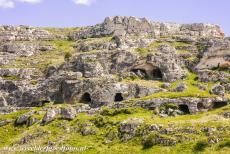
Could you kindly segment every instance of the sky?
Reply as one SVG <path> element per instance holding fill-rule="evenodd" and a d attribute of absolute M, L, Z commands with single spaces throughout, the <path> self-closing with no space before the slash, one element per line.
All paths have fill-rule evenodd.
<path fill-rule="evenodd" d="M 230 36 L 230 0 L 0 0 L 0 25 L 27 25 L 39 27 L 75 27 L 93 25 L 103 22 L 104 18 L 110 16 L 115 16 L 117 15 L 126 16 L 145 17 L 153 21 L 165 22 L 188 23 L 208 23 L 220 25 L 227 36 Z"/>

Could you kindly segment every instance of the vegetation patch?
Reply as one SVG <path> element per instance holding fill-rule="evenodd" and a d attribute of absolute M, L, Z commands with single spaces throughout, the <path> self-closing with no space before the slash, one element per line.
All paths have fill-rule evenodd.
<path fill-rule="evenodd" d="M 195 153 L 196 152 L 201 152 L 205 150 L 209 145 L 207 142 L 208 141 L 198 141 L 195 145 L 193 149 Z"/>

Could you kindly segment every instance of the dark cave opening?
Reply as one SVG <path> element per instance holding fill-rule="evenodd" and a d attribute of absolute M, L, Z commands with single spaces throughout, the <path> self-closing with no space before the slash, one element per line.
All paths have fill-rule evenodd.
<path fill-rule="evenodd" d="M 153 79 L 160 80 L 162 80 L 163 75 L 162 74 L 161 70 L 157 68 L 155 70 L 154 68 L 152 72 L 153 78 Z"/>
<path fill-rule="evenodd" d="M 122 94 L 123 93 L 116 93 L 114 100 L 115 102 L 119 102 L 124 100 Z"/>
<path fill-rule="evenodd" d="M 188 106 L 184 104 L 180 104 L 182 105 L 179 105 L 179 110 L 183 112 L 185 114 L 190 114 L 190 112 Z"/>
<path fill-rule="evenodd" d="M 200 110 L 205 109 L 205 105 L 204 107 L 203 103 L 198 103 L 197 105 L 197 109 Z"/>
<path fill-rule="evenodd" d="M 145 70 L 143 69 L 132 69 L 131 71 L 133 72 L 138 76 L 144 79 L 148 79 L 148 76 Z"/>
<path fill-rule="evenodd" d="M 31 105 L 33 107 L 41 107 L 48 103 L 49 103 L 51 102 L 47 100 L 44 100 L 40 101 L 32 102 Z"/>
<path fill-rule="evenodd" d="M 213 109 L 220 108 L 225 106 L 229 104 L 226 102 L 213 102 Z"/>
<path fill-rule="evenodd" d="M 90 103 L 91 102 L 91 98 L 90 94 L 86 92 L 86 93 L 83 94 L 81 98 L 80 102 L 85 103 Z"/>

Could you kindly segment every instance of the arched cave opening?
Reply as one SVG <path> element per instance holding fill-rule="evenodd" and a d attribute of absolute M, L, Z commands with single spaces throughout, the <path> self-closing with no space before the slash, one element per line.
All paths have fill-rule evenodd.
<path fill-rule="evenodd" d="M 48 103 L 49 103 L 51 102 L 47 100 L 44 100 L 40 101 L 32 102 L 30 106 L 33 107 L 41 107 Z"/>
<path fill-rule="evenodd" d="M 148 79 L 148 76 L 145 70 L 143 69 L 132 69 L 131 71 L 133 72 L 138 76 L 144 79 Z"/>
<path fill-rule="evenodd" d="M 86 92 L 86 93 L 83 94 L 81 98 L 80 102 L 85 103 L 90 103 L 91 102 L 91 98 L 90 94 Z"/>
<path fill-rule="evenodd" d="M 180 104 L 182 105 L 179 105 L 179 110 L 183 112 L 185 114 L 190 114 L 190 112 L 188 106 L 184 104 Z"/>
<path fill-rule="evenodd" d="M 202 104 L 201 102 L 197 104 L 197 109 L 200 110 L 205 109 L 205 105 L 204 107 L 203 102 Z"/>
<path fill-rule="evenodd" d="M 213 109 L 220 108 L 225 106 L 229 104 L 225 101 L 223 102 L 213 102 Z"/>
<path fill-rule="evenodd" d="M 116 93 L 114 100 L 115 102 L 119 102 L 124 100 L 122 94 L 123 93 Z"/>
<path fill-rule="evenodd" d="M 153 79 L 158 80 L 162 80 L 163 76 L 161 70 L 159 68 L 155 68 L 155 70 L 154 68 L 152 72 L 153 78 Z"/>

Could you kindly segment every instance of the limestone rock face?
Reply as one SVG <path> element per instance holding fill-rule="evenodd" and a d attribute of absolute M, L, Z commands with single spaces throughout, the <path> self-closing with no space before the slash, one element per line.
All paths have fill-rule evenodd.
<path fill-rule="evenodd" d="M 54 48 L 50 45 L 43 45 L 35 43 L 24 43 L 26 42 L 22 43 L 18 42 L 17 43 L 15 42 L 11 43 L 13 42 L 8 42 L 6 43 L 2 43 L 4 44 L 0 46 L 0 52 L 2 52 L 6 54 L 8 53 L 12 54 L 16 54 L 18 56 L 23 56 L 25 57 L 33 55 L 40 52 L 48 51 L 53 49 Z"/>
<path fill-rule="evenodd" d="M 75 112 L 75 109 L 62 109 L 58 111 L 51 109 L 44 118 L 44 123 L 51 121 L 59 114 L 65 119 L 72 120 L 78 112 L 86 112 L 91 114 L 98 111 L 102 105 L 108 105 L 127 106 L 122 101 L 134 100 L 136 104 L 130 104 L 151 109 L 170 102 L 181 106 L 186 112 L 193 113 L 210 109 L 216 106 L 215 102 L 220 102 L 224 104 L 228 101 L 224 98 L 229 91 L 229 52 L 230 47 L 229 38 L 225 38 L 223 33 L 218 26 L 207 24 L 184 24 L 152 22 L 144 18 L 126 17 L 117 16 L 106 18 L 103 23 L 94 26 L 78 28 L 71 31 L 63 29 L 55 33 L 55 28 L 48 31 L 43 28 L 37 28 L 22 26 L 15 27 L 11 26 L 0 26 L 0 108 L 9 106 L 24 107 L 40 107 L 49 102 L 74 104 L 79 102 L 84 106 Z M 212 98 L 204 98 L 198 94 L 190 94 L 195 97 L 163 98 L 156 98 L 148 100 L 155 93 L 182 93 L 183 95 L 189 93 L 190 86 L 194 86 L 198 87 L 209 94 L 219 94 L 220 100 Z M 193 80 L 194 84 L 189 81 L 191 72 L 196 74 L 199 82 L 220 82 L 221 86 L 214 87 L 212 90 L 207 87 L 202 87 L 203 83 L 195 84 L 196 79 Z M 172 88 L 174 81 L 186 84 L 179 84 L 177 88 Z M 31 124 L 36 120 L 32 119 Z M 62 37 L 62 31 L 65 38 Z M 143 97 L 147 97 L 141 101 Z"/>
<path fill-rule="evenodd" d="M 230 67 L 230 41 L 225 39 L 212 39 L 207 42 L 207 43 L 209 47 L 207 48 L 203 54 L 203 56 L 198 64 L 195 68 L 196 70 L 211 69 L 229 69 Z"/>
<path fill-rule="evenodd" d="M 12 27 L 14 26 L 0 26 L 0 41 L 23 41 L 40 40 L 52 40 L 54 39 L 52 35 L 47 31 L 38 28 L 34 28 L 25 26 Z"/>
<path fill-rule="evenodd" d="M 127 120 L 122 122 L 120 125 L 119 132 L 120 132 L 120 136 L 122 141 L 127 141 L 132 138 L 136 135 L 137 135 L 137 131 L 139 126 L 140 127 L 142 123 L 143 125 L 144 120 L 142 119 L 135 118 L 131 118 Z"/>
<path fill-rule="evenodd" d="M 175 52 L 175 49 L 170 46 L 166 45 L 162 45 L 158 47 L 160 52 L 152 56 L 149 56 L 147 59 L 147 63 L 149 63 L 151 64 L 160 70 L 162 75 L 162 79 L 165 81 L 169 81 L 170 82 L 175 81 L 179 79 L 182 79 L 186 77 L 186 71 L 182 69 L 181 65 L 180 67 L 180 62 Z"/>
<path fill-rule="evenodd" d="M 218 95 L 222 95 L 222 97 L 225 93 L 225 87 L 221 85 L 216 85 L 212 87 L 211 92 L 214 94 Z"/>
<path fill-rule="evenodd" d="M 102 76 L 108 74 L 113 74 L 120 73 L 126 71 L 131 68 L 134 63 L 135 63 L 137 59 L 137 55 L 136 54 L 129 51 L 117 51 L 113 52 L 100 52 L 96 54 L 86 54 L 88 55 L 83 54 L 77 57 L 77 58 L 73 67 L 74 70 L 77 71 L 82 72 L 84 77 L 95 77 Z"/>
<path fill-rule="evenodd" d="M 208 37 L 224 37 L 224 33 L 222 32 L 218 26 L 209 24 L 182 24 L 182 25 L 174 23 L 166 23 L 152 22 L 144 18 L 126 17 L 118 16 L 114 16 L 116 17 L 110 17 L 106 18 L 102 24 L 99 24 L 95 26 L 89 27 L 88 28 L 81 31 L 77 32 L 72 35 L 72 39 L 76 40 L 82 38 L 97 37 L 109 35 L 121 36 L 130 35 L 148 35 L 157 37 L 162 36 L 178 35 L 182 35 Z"/>
<path fill-rule="evenodd" d="M 198 79 L 203 82 L 215 82 L 220 81 L 226 83 L 224 82 L 228 82 L 228 79 L 230 76 L 228 73 L 216 71 L 208 70 L 200 70 L 202 71 L 198 71 Z"/>

